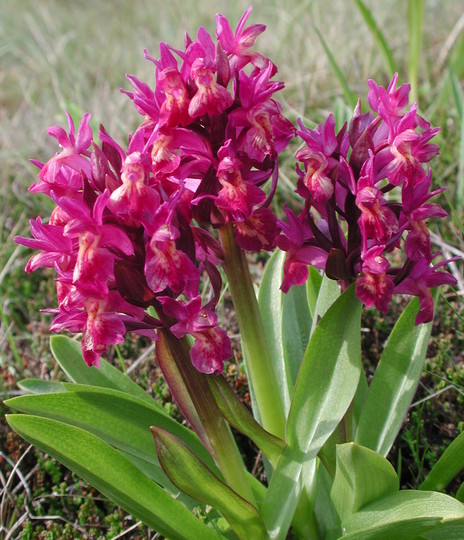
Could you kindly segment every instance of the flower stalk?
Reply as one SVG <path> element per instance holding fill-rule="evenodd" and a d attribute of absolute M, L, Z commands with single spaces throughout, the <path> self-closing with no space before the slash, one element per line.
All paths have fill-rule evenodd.
<path fill-rule="evenodd" d="M 241 334 L 242 346 L 257 404 L 261 422 L 264 428 L 274 435 L 283 439 L 285 435 L 285 416 L 278 386 L 271 363 L 271 358 L 257 301 L 244 251 L 236 243 L 233 227 L 229 224 L 218 230 L 225 255 L 224 268 L 227 276 Z"/>
<path fill-rule="evenodd" d="M 167 330 L 161 330 L 159 334 L 159 340 L 157 344 L 157 358 L 160 368 L 173 396 L 181 410 L 213 457 L 229 486 L 245 499 L 253 504 L 256 504 L 250 485 L 246 476 L 246 469 L 226 420 L 220 412 L 209 386 L 206 375 L 198 371 L 191 363 L 189 354 L 190 348 L 187 338 L 179 339 Z"/>

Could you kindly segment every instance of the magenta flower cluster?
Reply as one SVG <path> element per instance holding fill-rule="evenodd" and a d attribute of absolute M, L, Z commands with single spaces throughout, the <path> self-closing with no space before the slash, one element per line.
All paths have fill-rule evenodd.
<path fill-rule="evenodd" d="M 17 242 L 42 251 L 32 257 L 25 269 L 32 271 L 41 266 L 55 268 L 58 304 L 50 331 L 82 332 L 82 350 L 86 364 L 98 366 L 101 354 L 111 344 L 122 343 L 126 330 L 132 330 L 156 338 L 157 327 L 169 328 L 179 339 L 189 333 L 195 340 L 191 350 L 191 360 L 200 371 L 210 373 L 223 371 L 223 361 L 231 356 L 231 345 L 226 333 L 217 324 L 215 310 L 222 284 L 218 266 L 223 258 L 222 247 L 210 230 L 228 225 L 234 228 L 237 243 L 248 251 L 273 250 L 277 233 L 276 218 L 268 206 L 276 187 L 279 155 L 294 135 L 295 127 L 282 115 L 280 106 L 272 97 L 284 84 L 272 80 L 277 70 L 272 61 L 251 49 L 256 39 L 266 28 L 262 25 L 245 26 L 251 8 L 244 13 L 234 33 L 225 17 L 217 14 L 216 43 L 203 27 L 193 41 L 187 34 L 183 52 L 161 42 L 159 60 L 145 55 L 155 66 L 155 88 L 129 75 L 134 90 L 126 92 L 144 121 L 130 137 L 126 152 L 102 128 L 99 133 L 100 146 L 94 142 L 88 114 L 84 115 L 76 135 L 73 121 L 68 114 L 69 131 L 54 126 L 48 132 L 61 145 L 61 151 L 44 164 L 35 162 L 40 169 L 38 180 L 30 190 L 47 194 L 56 205 L 47 223 L 38 218 L 30 223 L 33 238 L 16 238 Z M 209 279 L 213 293 L 209 302 L 202 304 L 200 282 L 202 276 Z M 267 196 L 262 186 L 271 177 L 272 183 Z"/>
<path fill-rule="evenodd" d="M 371 111 L 362 114 L 359 101 L 350 123 L 335 134 L 335 121 L 332 115 L 314 131 L 300 123 L 297 134 L 305 144 L 295 155 L 299 163 L 297 192 L 305 201 L 304 209 L 298 216 L 287 207 L 287 222 L 279 222 L 282 234 L 278 240 L 279 247 L 287 252 L 284 269 L 283 291 L 287 292 L 291 285 L 304 283 L 308 276 L 308 264 L 324 270 L 328 277 L 339 281 L 343 288 L 355 281 L 357 295 L 365 305 L 386 312 L 395 292 L 417 296 L 421 302 L 416 324 L 431 321 L 433 316 L 432 288 L 442 284 L 455 284 L 455 280 L 449 272 L 436 271 L 448 261 L 432 266 L 432 261 L 439 254 L 432 252 L 427 220 L 433 217 L 443 217 L 448 214 L 438 205 L 427 201 L 444 190 L 430 191 L 433 173 L 425 166 L 439 151 L 439 147 L 429 142 L 440 129 L 431 127 L 417 112 L 417 104 L 408 105 L 410 86 L 406 84 L 396 88 L 397 78 L 396 74 L 386 89 L 369 80 L 368 99 Z"/>
<path fill-rule="evenodd" d="M 18 243 L 40 250 L 27 264 L 28 272 L 46 266 L 55 269 L 58 307 L 50 310 L 55 316 L 50 330 L 82 333 L 82 350 L 86 364 L 98 366 L 102 352 L 123 341 L 126 331 L 134 331 L 156 339 L 158 328 L 168 328 L 177 338 L 192 335 L 191 359 L 196 368 L 205 373 L 222 372 L 223 362 L 231 356 L 231 344 L 224 330 L 218 326 L 215 310 L 223 286 L 218 268 L 225 256 L 214 230 L 232 226 L 238 246 L 249 251 L 272 250 L 277 246 L 286 251 L 282 289 L 286 293 L 292 284 L 301 284 L 308 278 L 308 264 L 320 269 L 344 287 L 356 281 L 356 293 L 364 304 L 386 311 L 394 293 L 418 295 L 421 306 L 416 323 L 430 321 L 434 312 L 430 289 L 442 283 L 454 283 L 454 277 L 431 264 L 437 254 L 432 252 L 426 220 L 447 215 L 438 204 L 427 202 L 443 190 L 430 191 L 433 174 L 424 167 L 439 151 L 429 140 L 438 132 L 417 114 L 417 105 L 408 106 L 409 85 L 396 89 L 396 75 L 386 90 L 370 80 L 369 103 L 372 111 L 362 114 L 359 103 L 350 123 L 336 134 L 334 116 L 312 131 L 299 122 L 299 131 L 283 115 L 273 96 L 284 84 L 272 80 L 278 70 L 270 60 L 252 48 L 264 25 L 245 26 L 252 8 L 247 9 L 234 32 L 225 17 L 216 15 L 216 41 L 202 27 L 193 41 L 187 34 L 183 51 L 161 42 L 159 60 L 145 54 L 154 65 L 155 88 L 128 74 L 133 90 L 125 91 L 144 120 L 129 137 L 127 152 L 101 127 L 99 131 L 100 146 L 94 141 L 89 114 L 83 116 L 76 134 L 72 118 L 68 115 L 69 131 L 52 126 L 48 133 L 58 141 L 62 150 L 44 164 L 36 161 L 40 178 L 29 190 L 47 194 L 56 206 L 45 224 L 40 217 L 31 221 L 32 238 L 16 237 Z M 279 156 L 296 133 L 305 144 L 297 153 L 298 193 L 304 200 L 304 210 L 298 215 L 286 207 L 287 221 L 278 221 L 269 207 L 277 186 Z M 209 301 L 202 300 L 205 280 L 210 283 Z M 267 192 L 262 187 L 270 179 Z"/>

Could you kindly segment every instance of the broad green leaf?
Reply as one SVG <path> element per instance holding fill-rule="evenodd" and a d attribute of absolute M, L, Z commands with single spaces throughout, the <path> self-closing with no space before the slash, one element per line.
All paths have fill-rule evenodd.
<path fill-rule="evenodd" d="M 284 359 L 289 390 L 291 395 L 292 394 L 304 354 L 308 344 L 312 323 L 311 313 L 309 309 L 305 285 L 300 286 L 292 286 L 287 294 L 283 294 L 282 327 L 282 334 L 284 354 Z"/>
<path fill-rule="evenodd" d="M 171 432 L 183 440 L 211 466 L 215 467 L 212 459 L 195 434 L 190 430 L 162 412 L 156 407 L 120 391 L 90 386 L 73 384 L 65 384 L 67 392 L 22 396 L 5 401 L 6 405 L 17 411 L 46 417 L 79 427 L 94 434 L 110 444 L 141 459 L 154 466 L 158 465 L 149 427 L 153 425 L 161 427 Z"/>
<path fill-rule="evenodd" d="M 179 489 L 175 486 L 171 482 L 165 474 L 158 462 L 156 466 L 143 459 L 141 459 L 131 454 L 120 449 L 117 449 L 120 454 L 134 465 L 149 478 L 161 486 L 177 500 L 183 504 L 192 511 L 199 506 L 197 501 L 185 494 L 179 491 Z M 156 457 L 156 451 L 153 443 L 153 450 Z"/>
<path fill-rule="evenodd" d="M 322 276 L 317 269 L 311 266 L 310 265 L 308 269 L 309 273 L 308 279 L 306 282 L 306 288 L 308 301 L 311 317 L 314 318 L 316 304 L 320 289 L 322 281 Z"/>
<path fill-rule="evenodd" d="M 331 494 L 332 499 L 343 524 L 345 519 L 369 503 L 381 497 L 397 492 L 399 488 L 399 480 L 393 467 L 387 460 L 377 453 L 369 449 L 353 443 L 347 443 L 337 446 L 336 453 L 336 471 Z"/>
<path fill-rule="evenodd" d="M 458 501 L 444 494 L 433 492 L 406 490 L 379 499 L 367 505 L 353 515 L 343 523 L 343 527 L 347 534 L 342 538 L 348 540 L 383 540 L 390 538 L 397 540 L 410 540 L 420 535 L 448 525 L 455 527 L 464 527 L 464 506 Z"/>
<path fill-rule="evenodd" d="M 285 257 L 285 252 L 276 250 L 267 263 L 264 271 L 258 293 L 258 304 L 265 332 L 269 347 L 273 368 L 276 375 L 277 382 L 285 413 L 286 415 L 289 409 L 291 398 L 291 391 L 286 368 L 284 361 L 284 351 L 282 335 L 282 327 L 283 295 L 280 289 L 282 282 L 282 274 Z"/>
<path fill-rule="evenodd" d="M 337 282 L 329 278 L 324 274 L 319 288 L 319 292 L 312 316 L 312 319 L 311 336 L 320 320 L 330 307 L 340 295 L 340 290 Z"/>
<path fill-rule="evenodd" d="M 456 499 L 464 503 L 464 483 L 462 483 L 459 488 L 456 494 Z"/>
<path fill-rule="evenodd" d="M 391 78 L 397 69 L 391 50 L 383 33 L 379 26 L 377 24 L 371 12 L 362 0 L 354 0 L 367 25 L 373 36 L 377 45 L 378 50 L 383 60 L 388 76 Z"/>
<path fill-rule="evenodd" d="M 440 526 L 429 532 L 423 534 L 424 540 L 462 540 L 464 537 L 464 523 L 462 519 L 455 520 L 450 520 L 445 523 L 440 524 Z"/>
<path fill-rule="evenodd" d="M 91 367 L 87 366 L 82 356 L 80 344 L 76 341 L 61 335 L 51 337 L 50 342 L 51 350 L 55 358 L 63 370 L 71 381 L 76 383 L 108 388 L 125 392 L 161 409 L 163 408 L 137 384 L 102 358 L 101 359 L 99 368 Z"/>
<path fill-rule="evenodd" d="M 217 404 L 224 417 L 230 425 L 253 441 L 257 447 L 261 449 L 274 467 L 285 445 L 283 441 L 266 431 L 253 417 L 243 404 L 238 399 L 234 394 L 224 378 L 213 375 L 207 379 Z"/>
<path fill-rule="evenodd" d="M 158 458 L 165 472 L 172 482 L 183 492 L 203 503 L 207 504 L 220 511 L 227 520 L 239 538 L 246 540 L 250 538 L 257 539 L 264 539 L 268 538 L 263 522 L 256 508 L 219 479 L 181 440 L 162 429 L 153 427 L 152 431 L 155 442 Z"/>
<path fill-rule="evenodd" d="M 317 326 L 312 336 L 305 354 L 296 385 L 287 424 L 287 447 L 284 451 L 273 476 L 263 506 L 263 516 L 272 538 L 285 538 L 302 486 L 302 480 L 310 480 L 315 470 L 315 459 L 319 451 L 346 413 L 356 391 L 361 369 L 360 328 L 361 305 L 352 286 L 331 305 Z"/>
<path fill-rule="evenodd" d="M 58 460 L 136 518 L 155 530 L 169 538 L 183 540 L 220 539 L 218 534 L 194 517 L 192 513 L 126 459 L 117 451 L 97 437 L 79 428 L 46 418 L 20 414 L 22 415 L 6 415 L 11 428 L 28 441 Z"/>
<path fill-rule="evenodd" d="M 464 432 L 462 432 L 448 447 L 422 483 L 418 489 L 429 491 L 442 491 L 464 468 Z"/>
<path fill-rule="evenodd" d="M 370 448 L 384 456 L 387 455 L 401 427 L 403 421 L 416 390 L 423 369 L 432 323 L 415 326 L 415 318 L 420 306 L 416 297 L 410 303 L 398 320 L 390 335 L 370 386 L 359 421 L 355 442 L 363 446 Z"/>
<path fill-rule="evenodd" d="M 31 378 L 29 379 L 24 379 L 18 382 L 18 387 L 26 392 L 36 394 L 41 394 L 66 391 L 63 383 L 58 381 L 48 381 L 40 379 Z"/>
<path fill-rule="evenodd" d="M 368 393 L 368 387 L 367 378 L 364 370 L 362 370 L 358 386 L 352 405 L 352 433 L 356 434 L 358 427 L 359 423 Z"/>
<path fill-rule="evenodd" d="M 355 290 L 352 285 L 329 308 L 319 323 L 309 343 L 297 381 L 287 425 L 287 443 L 292 447 L 307 454 L 316 450 L 316 454 L 341 420 L 353 397 L 356 390 L 361 369 L 360 327 L 361 305 L 355 294 Z"/>
<path fill-rule="evenodd" d="M 317 519 L 321 537 L 325 540 L 336 540 L 342 536 L 341 522 L 331 498 L 330 493 L 333 483 L 333 479 L 322 464 L 318 464 L 316 477 L 317 483 L 317 496 L 314 511 Z"/>

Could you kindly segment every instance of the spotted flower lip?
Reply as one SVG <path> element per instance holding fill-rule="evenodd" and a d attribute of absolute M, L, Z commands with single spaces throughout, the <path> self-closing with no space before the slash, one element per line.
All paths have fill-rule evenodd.
<path fill-rule="evenodd" d="M 154 87 L 132 75 L 126 75 L 132 89 L 123 91 L 143 118 L 124 149 L 101 125 L 95 140 L 90 125 L 90 114 L 84 114 L 76 133 L 72 117 L 67 113 L 68 130 L 55 125 L 48 132 L 61 146 L 60 151 L 45 163 L 35 162 L 39 169 L 39 178 L 30 191 L 46 193 L 56 205 L 48 222 L 39 218 L 31 223 L 32 239 L 18 238 L 17 242 L 42 251 L 32 257 L 27 266 L 28 272 L 44 266 L 56 269 L 58 309 L 48 310 L 55 315 L 51 329 L 82 333 L 82 352 L 88 365 L 98 365 L 100 355 L 123 339 L 126 331 L 140 332 L 154 339 L 158 328 L 169 328 L 177 337 L 192 335 L 191 361 L 201 372 L 218 373 L 231 355 L 230 339 L 218 325 L 214 310 L 221 294 L 222 280 L 218 267 L 224 260 L 224 253 L 213 229 L 233 227 L 238 245 L 249 251 L 272 250 L 276 245 L 276 218 L 269 206 L 276 190 L 279 153 L 286 148 L 295 130 L 274 97 L 285 85 L 273 79 L 278 70 L 271 61 L 253 48 L 265 25 L 248 24 L 251 8 L 243 14 L 234 32 L 225 16 L 217 15 L 215 37 L 200 27 L 194 39 L 187 35 L 183 51 L 160 42 L 158 59 L 145 52 L 145 58 L 154 66 Z M 203 277 L 212 295 L 202 304 L 199 289 Z M 146 312 L 146 308 L 155 308 L 158 319 Z M 266 191 L 265 184 L 269 179 L 272 185 Z"/>
<path fill-rule="evenodd" d="M 282 289 L 285 293 L 292 284 L 302 284 L 307 276 L 306 263 L 325 271 L 328 277 L 336 279 L 343 289 L 354 281 L 357 295 L 365 305 L 386 312 L 395 293 L 419 296 L 420 308 L 415 324 L 431 321 L 433 314 L 433 302 L 430 290 L 436 284 L 454 284 L 455 280 L 449 273 L 437 270 L 446 262 L 430 266 L 436 254 L 432 253 L 427 220 L 448 215 L 438 203 L 429 203 L 431 198 L 441 193 L 443 189 L 431 190 L 432 172 L 426 166 L 439 152 L 438 146 L 429 142 L 439 132 L 417 113 L 417 104 L 409 104 L 409 84 L 396 88 L 398 78 L 396 74 L 386 89 L 370 80 L 368 98 L 371 110 L 362 114 L 359 101 L 348 128 L 344 126 L 336 135 L 333 115 L 315 129 L 306 128 L 300 119 L 297 134 L 305 144 L 296 154 L 298 179 L 296 192 L 304 199 L 304 209 L 299 215 L 287 210 L 287 222 L 277 222 L 282 235 L 277 240 L 278 246 L 286 252 Z"/>

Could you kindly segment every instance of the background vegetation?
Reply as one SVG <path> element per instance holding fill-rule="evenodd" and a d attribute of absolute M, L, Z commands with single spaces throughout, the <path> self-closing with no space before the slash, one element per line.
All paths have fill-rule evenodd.
<path fill-rule="evenodd" d="M 46 136 L 46 127 L 57 124 L 65 125 L 64 108 L 77 119 L 90 110 L 95 129 L 101 123 L 122 145 L 140 120 L 128 98 L 119 92 L 119 87 L 130 88 L 124 73 L 131 73 L 152 84 L 155 78 L 152 64 L 144 60 L 143 48 L 156 57 L 159 40 L 182 48 L 185 30 L 194 35 L 199 24 L 214 32 L 214 14 L 219 10 L 235 25 L 249 1 L 139 0 L 73 0 L 1 0 L 0 39 L 0 207 L 0 398 L 20 392 L 16 382 L 26 377 L 61 378 L 48 350 L 48 316 L 38 310 L 55 305 L 53 276 L 45 271 L 28 277 L 22 272 L 30 253 L 12 242 L 14 234 L 28 235 L 28 219 L 49 214 L 48 200 L 27 192 L 37 173 L 29 158 L 45 161 L 56 152 L 55 141 Z M 436 185 L 448 185 L 447 195 L 440 200 L 450 212 L 449 221 L 435 229 L 434 242 L 446 255 L 460 255 L 463 248 L 462 205 L 464 198 L 464 7 L 461 0 L 389 0 L 282 0 L 256 0 L 250 22 L 267 24 L 268 30 L 259 39 L 257 47 L 274 61 L 286 86 L 280 97 L 285 113 L 293 120 L 300 116 L 314 126 L 334 110 L 339 125 L 351 115 L 354 95 L 366 101 L 368 77 L 386 85 L 396 69 L 402 82 L 411 79 L 423 116 L 443 129 L 440 135 L 441 157 L 433 162 Z M 52 460 L 30 448 L 6 427 L 0 407 L 0 538 L 153 538 L 157 535 L 138 524 Z M 461 262 L 451 267 L 458 281 L 457 290 L 444 290 L 438 306 L 426 371 L 396 447 L 389 456 L 400 472 L 403 486 L 417 486 L 449 442 L 463 430 L 464 374 L 461 294 L 464 290 Z M 173 415 L 178 413 L 143 341 L 129 340 L 111 355 L 150 392 L 158 395 Z M 366 310 L 364 317 L 364 358 L 367 369 L 374 369 L 385 339 L 403 305 L 398 305 L 385 318 Z M 293 148 L 282 160 L 281 185 L 276 204 L 291 200 L 295 182 Z M 246 400 L 246 387 L 240 364 L 239 346 L 227 373 L 239 394 Z M 236 332 L 233 313 L 225 304 L 223 321 L 231 334 Z M 242 448 L 250 463 L 259 475 L 260 465 L 252 448 Z M 255 260 L 258 280 L 261 263 Z"/>

